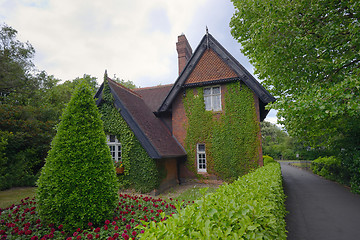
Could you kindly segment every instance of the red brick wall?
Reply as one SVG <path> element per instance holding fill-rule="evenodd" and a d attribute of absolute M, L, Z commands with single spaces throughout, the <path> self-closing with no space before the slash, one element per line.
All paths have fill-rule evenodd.
<path fill-rule="evenodd" d="M 186 129 L 187 119 L 185 109 L 183 103 L 183 92 L 180 92 L 176 98 L 172 105 L 172 132 L 175 137 L 184 148 L 184 142 L 186 135 Z"/>

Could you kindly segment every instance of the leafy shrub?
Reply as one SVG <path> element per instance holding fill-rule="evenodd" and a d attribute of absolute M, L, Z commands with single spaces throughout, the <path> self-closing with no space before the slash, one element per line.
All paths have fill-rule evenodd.
<path fill-rule="evenodd" d="M 356 193 L 360 193 L 360 152 L 357 150 L 353 151 L 350 151 L 344 152 L 343 156 L 342 154 L 343 160 L 343 166 L 345 170 L 344 178 L 346 182 L 344 183 L 348 183 L 350 186 L 352 191 Z"/>
<path fill-rule="evenodd" d="M 273 158 L 267 155 L 264 155 L 263 157 L 263 161 L 265 167 L 267 164 L 268 164 L 276 162 Z"/>
<path fill-rule="evenodd" d="M 230 185 L 224 185 L 219 188 L 216 193 L 206 195 L 202 199 L 198 200 L 192 205 L 181 210 L 171 218 L 159 223 L 150 223 L 144 234 L 142 235 L 142 239 L 286 239 L 285 221 L 284 218 L 286 212 L 284 204 L 285 198 L 282 186 L 282 180 L 280 166 L 278 163 L 272 163 L 240 178 Z"/>
<path fill-rule="evenodd" d="M 320 157 L 313 161 L 311 165 L 311 169 L 314 173 L 324 177 L 330 180 L 337 181 L 342 181 L 342 178 L 341 178 L 343 170 L 342 171 L 341 160 L 332 156 L 328 157 Z"/>
<path fill-rule="evenodd" d="M 84 83 L 78 86 L 66 109 L 65 109 L 55 137 L 52 142 L 52 146 L 45 163 L 38 181 L 37 197 L 39 214 L 43 221 L 48 223 L 63 224 L 65 229 L 81 228 L 85 226 L 90 222 L 95 224 L 99 224 L 111 217 L 118 200 L 117 192 L 118 188 L 115 172 L 108 146 L 106 144 L 106 139 L 101 119 L 93 98 L 91 91 L 87 85 Z"/>

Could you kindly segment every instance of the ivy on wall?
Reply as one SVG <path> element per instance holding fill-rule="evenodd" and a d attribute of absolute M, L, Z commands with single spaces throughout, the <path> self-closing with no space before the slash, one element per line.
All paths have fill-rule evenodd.
<path fill-rule="evenodd" d="M 122 160 L 124 168 L 124 174 L 118 176 L 121 186 L 125 188 L 133 187 L 136 191 L 145 192 L 149 192 L 158 187 L 161 179 L 160 179 L 155 160 L 149 157 L 147 153 L 140 143 L 119 112 L 114 105 L 114 99 L 107 81 L 105 79 L 103 93 L 103 100 L 99 108 L 100 114 L 101 112 L 104 126 L 104 130 L 106 134 L 114 134 L 122 145 Z"/>
<path fill-rule="evenodd" d="M 205 143 L 206 147 L 207 173 L 211 174 L 215 174 L 225 180 L 232 181 L 247 173 L 258 166 L 260 142 L 257 134 L 261 130 L 257 118 L 254 100 L 253 93 L 248 87 L 240 82 L 234 82 L 226 85 L 225 98 L 225 103 L 222 112 L 218 112 L 206 111 L 203 96 L 203 88 L 199 87 L 195 89 L 187 89 L 185 97 L 183 101 L 188 121 L 186 128 L 187 134 L 185 140 L 185 148 L 188 154 L 187 167 L 197 175 L 196 158 L 197 151 L 196 147 L 198 143 Z"/>

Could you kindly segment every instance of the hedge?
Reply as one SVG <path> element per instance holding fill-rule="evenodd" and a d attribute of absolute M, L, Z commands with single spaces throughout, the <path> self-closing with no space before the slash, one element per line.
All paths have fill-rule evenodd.
<path fill-rule="evenodd" d="M 215 193 L 204 196 L 192 205 L 180 210 L 178 214 L 174 214 L 171 218 L 158 223 L 150 223 L 146 228 L 144 234 L 140 237 L 143 239 L 286 239 L 285 221 L 284 219 L 286 212 L 284 203 L 285 197 L 282 186 L 282 181 L 280 165 L 277 163 L 271 163 L 253 172 L 243 176 L 231 184 L 222 185 Z"/>
<path fill-rule="evenodd" d="M 265 155 L 263 157 L 263 162 L 264 166 L 269 164 L 272 163 L 276 162 L 271 156 Z"/>

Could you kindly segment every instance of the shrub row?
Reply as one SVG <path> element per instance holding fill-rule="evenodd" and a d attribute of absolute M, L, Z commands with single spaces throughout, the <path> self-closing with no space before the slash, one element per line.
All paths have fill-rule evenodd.
<path fill-rule="evenodd" d="M 352 191 L 356 193 L 360 193 L 360 154 L 359 153 L 349 156 L 343 155 L 344 158 L 337 158 L 333 156 L 327 157 L 320 157 L 313 161 L 311 165 L 311 169 L 314 173 L 323 177 L 330 180 L 338 182 L 342 184 L 349 185 Z"/>
<path fill-rule="evenodd" d="M 264 166 L 268 165 L 268 164 L 276 162 L 271 156 L 265 155 L 263 157 L 263 162 Z"/>
<path fill-rule="evenodd" d="M 330 180 L 337 181 L 341 181 L 342 169 L 341 164 L 341 160 L 332 156 L 328 157 L 320 157 L 313 161 L 311 165 L 311 170 L 316 174 L 324 177 Z"/>
<path fill-rule="evenodd" d="M 284 218 L 286 212 L 284 204 L 285 198 L 282 186 L 282 180 L 280 166 L 278 163 L 272 163 L 240 178 L 230 185 L 226 184 L 222 186 L 213 194 L 204 195 L 202 198 L 165 221 L 157 223 L 149 223 L 141 239 L 286 239 L 285 221 Z"/>

